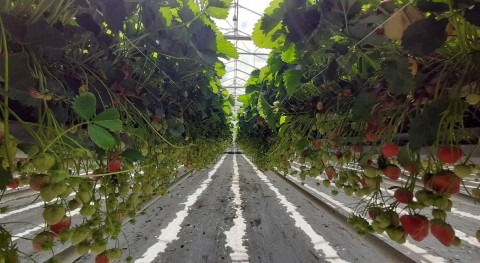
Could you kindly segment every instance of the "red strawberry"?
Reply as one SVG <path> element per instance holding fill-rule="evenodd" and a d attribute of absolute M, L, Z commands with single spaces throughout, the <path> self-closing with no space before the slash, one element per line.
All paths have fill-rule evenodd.
<path fill-rule="evenodd" d="M 109 162 L 107 166 L 107 169 L 109 173 L 113 173 L 119 171 L 121 167 L 121 161 L 119 160 L 114 160 L 110 162 Z"/>
<path fill-rule="evenodd" d="M 50 230 L 56 234 L 57 235 L 59 235 L 62 230 L 67 229 L 70 227 L 71 223 L 71 218 L 67 216 L 64 216 L 62 220 L 56 224 L 52 225 L 49 226 Z"/>
<path fill-rule="evenodd" d="M 396 144 L 392 143 L 387 143 L 389 144 L 383 144 L 381 147 L 381 152 L 385 157 L 390 158 L 395 156 L 399 153 L 400 149 L 399 148 Z"/>
<path fill-rule="evenodd" d="M 459 161 L 463 155 L 463 151 L 458 147 L 454 146 L 440 146 L 437 152 L 439 160 L 444 163 L 453 164 Z"/>
<path fill-rule="evenodd" d="M 360 180 L 361 185 L 365 188 L 368 187 L 368 186 L 365 181 L 365 178 L 364 177 L 360 177 L 359 182 Z"/>
<path fill-rule="evenodd" d="M 377 216 L 380 216 L 378 215 L 382 214 L 382 209 L 379 207 L 369 207 L 368 209 L 368 213 L 369 217 L 373 220 L 375 220 Z"/>
<path fill-rule="evenodd" d="M 458 194 L 460 190 L 461 179 L 452 172 L 450 171 L 443 171 L 434 175 L 426 174 L 423 178 L 424 186 L 428 189 L 430 189 L 436 192 L 441 194 L 443 193 L 447 193 L 451 195 L 454 194 Z"/>
<path fill-rule="evenodd" d="M 343 88 L 342 94 L 344 97 L 348 97 L 352 95 L 352 89 L 350 88 L 345 88 L 344 90 Z"/>
<path fill-rule="evenodd" d="M 17 189 L 20 183 L 18 179 L 15 178 L 13 179 L 9 182 L 7 183 L 7 187 L 11 189 Z"/>
<path fill-rule="evenodd" d="M 455 238 L 455 232 L 453 228 L 448 224 L 440 220 L 434 219 L 431 222 L 431 223 L 430 231 L 443 245 L 448 247 L 451 246 Z"/>
<path fill-rule="evenodd" d="M 55 234 L 51 232 L 45 231 L 43 231 L 35 236 L 32 241 L 32 243 L 33 247 L 36 252 L 46 251 L 53 247 L 54 243 L 53 242 L 55 238 Z"/>
<path fill-rule="evenodd" d="M 312 142 L 312 147 L 315 148 L 320 148 L 321 144 L 321 141 L 317 139 Z"/>
<path fill-rule="evenodd" d="M 109 263 L 110 261 L 107 256 L 103 253 L 98 255 L 95 257 L 95 263 Z"/>
<path fill-rule="evenodd" d="M 399 203 L 403 203 L 407 204 L 411 202 L 413 199 L 413 192 L 405 188 L 399 188 L 394 192 L 394 196 Z"/>
<path fill-rule="evenodd" d="M 419 241 L 423 240 L 428 235 L 430 222 L 429 222 L 428 218 L 422 215 L 403 215 L 400 217 L 400 221 L 405 230 L 414 240 Z"/>
<path fill-rule="evenodd" d="M 36 174 L 31 177 L 29 183 L 31 189 L 37 191 L 39 191 L 43 189 L 49 183 L 50 179 L 47 175 L 40 174 Z"/>
<path fill-rule="evenodd" d="M 368 142 L 374 142 L 376 139 L 376 134 L 373 132 L 368 132 L 367 131 L 366 136 Z"/>
<path fill-rule="evenodd" d="M 392 180 L 398 180 L 401 174 L 401 171 L 399 167 L 393 164 L 390 164 L 385 168 L 383 170 L 384 175 Z"/>
<path fill-rule="evenodd" d="M 415 174 L 419 171 L 418 170 L 414 164 L 407 164 L 403 166 L 404 169 L 411 174 Z"/>
<path fill-rule="evenodd" d="M 361 153 L 362 151 L 362 150 L 361 146 L 353 146 L 352 148 L 353 152 L 357 153 Z"/>
<path fill-rule="evenodd" d="M 157 122 L 161 122 L 161 116 L 158 114 L 157 114 L 153 116 L 153 120 Z"/>
<path fill-rule="evenodd" d="M 290 168 L 290 162 L 288 160 L 284 160 L 286 161 L 281 162 L 281 166 L 285 168 Z"/>
<path fill-rule="evenodd" d="M 330 166 L 326 168 L 325 172 L 327 176 L 328 180 L 332 180 L 334 175 L 335 175 L 335 171 L 336 172 L 334 167 Z"/>

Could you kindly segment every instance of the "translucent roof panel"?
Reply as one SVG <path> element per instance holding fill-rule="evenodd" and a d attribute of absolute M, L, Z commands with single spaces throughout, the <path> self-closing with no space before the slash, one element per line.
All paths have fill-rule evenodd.
<path fill-rule="evenodd" d="M 251 35 L 254 27 L 266 8 L 269 4 L 271 0 L 233 0 L 231 9 L 228 18 L 224 20 L 215 20 L 218 26 L 227 39 L 235 45 L 239 53 L 239 57 L 237 60 L 223 61 L 225 63 L 227 72 L 222 79 L 222 85 L 228 89 L 229 93 L 237 97 L 245 92 L 244 86 L 250 75 L 254 69 L 258 69 L 266 65 L 266 59 L 270 50 L 256 47 L 251 39 Z M 234 110 L 235 114 L 239 106 L 237 101 Z"/>

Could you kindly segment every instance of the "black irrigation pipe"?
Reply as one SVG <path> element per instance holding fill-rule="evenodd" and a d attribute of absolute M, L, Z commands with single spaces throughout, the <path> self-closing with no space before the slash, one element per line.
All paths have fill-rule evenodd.
<path fill-rule="evenodd" d="M 324 212 L 330 217 L 347 230 L 355 236 L 359 236 L 358 235 L 355 230 L 352 229 L 347 223 L 348 218 L 344 215 L 338 212 L 333 208 L 306 190 L 290 180 L 285 176 L 275 171 L 273 172 L 294 189 L 305 197 L 309 201 L 315 206 Z M 386 262 L 397 263 L 415 263 L 415 261 L 401 252 L 396 249 L 375 235 L 368 234 L 360 240 L 363 242 L 375 251 L 382 255 Z"/>
<path fill-rule="evenodd" d="M 55 258 L 60 260 L 60 262 L 65 263 L 71 263 L 81 257 L 81 255 L 76 254 L 75 246 L 70 246 L 62 251 L 55 255 Z M 169 187 L 168 188 L 168 192 L 172 190 L 178 185 L 184 181 L 188 178 L 193 174 L 193 171 L 189 171 L 184 174 L 178 178 L 175 182 L 171 183 Z M 161 198 L 162 198 L 162 195 L 157 195 L 144 204 L 140 207 L 136 214 L 137 215 L 139 214 L 149 207 Z M 129 222 L 129 219 L 125 219 L 122 225 L 124 225 Z M 53 258 L 51 258 L 44 262 L 46 262 L 52 259 Z"/>

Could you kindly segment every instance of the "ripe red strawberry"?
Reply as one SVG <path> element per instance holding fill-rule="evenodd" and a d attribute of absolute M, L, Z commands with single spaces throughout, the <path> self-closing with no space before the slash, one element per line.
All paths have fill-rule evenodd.
<path fill-rule="evenodd" d="M 362 147 L 360 146 L 353 146 L 352 149 L 354 153 L 361 153 L 362 151 Z"/>
<path fill-rule="evenodd" d="M 20 184 L 20 183 L 18 179 L 15 178 L 13 179 L 9 182 L 7 183 L 7 187 L 11 189 L 17 189 Z"/>
<path fill-rule="evenodd" d="M 120 170 L 121 166 L 121 161 L 119 160 L 114 160 L 110 162 L 109 162 L 107 166 L 107 169 L 109 173 L 119 172 L 118 171 Z"/>
<path fill-rule="evenodd" d="M 423 240 L 428 235 L 430 223 L 427 217 L 421 215 L 415 214 L 417 215 L 403 215 L 400 217 L 400 221 L 405 230 L 414 240 L 419 241 Z"/>
<path fill-rule="evenodd" d="M 447 193 L 451 195 L 454 194 L 458 194 L 460 190 L 461 179 L 452 172 L 450 171 L 443 171 L 434 175 L 430 174 L 426 174 L 423 178 L 424 186 L 429 189 L 441 194 L 443 193 Z"/>
<path fill-rule="evenodd" d="M 70 227 L 71 223 L 71 218 L 67 216 L 64 216 L 62 220 L 56 224 L 52 225 L 49 226 L 49 229 L 57 235 L 59 235 L 62 230 L 67 229 Z"/>
<path fill-rule="evenodd" d="M 367 185 L 364 177 L 360 177 L 359 182 L 360 180 L 361 185 L 365 188 L 369 186 Z"/>
<path fill-rule="evenodd" d="M 153 120 L 159 123 L 160 121 L 161 123 L 161 116 L 158 114 L 157 114 L 153 116 Z"/>
<path fill-rule="evenodd" d="M 328 180 L 332 180 L 334 175 L 335 175 L 335 171 L 336 172 L 334 167 L 330 166 L 326 168 L 325 172 L 328 179 Z"/>
<path fill-rule="evenodd" d="M 449 164 L 453 164 L 459 161 L 463 155 L 463 151 L 458 147 L 454 146 L 440 146 L 437 151 L 438 157 L 440 161 Z"/>
<path fill-rule="evenodd" d="M 344 97 L 348 97 L 352 95 L 352 89 L 350 88 L 345 88 L 344 90 L 343 88 L 342 94 Z"/>
<path fill-rule="evenodd" d="M 416 174 L 418 171 L 417 167 L 413 164 L 407 164 L 403 166 L 404 169 L 411 174 Z"/>
<path fill-rule="evenodd" d="M 46 251 L 53 247 L 54 243 L 53 242 L 55 238 L 55 234 L 51 232 L 45 231 L 43 231 L 35 236 L 32 241 L 32 244 L 35 251 L 38 252 Z"/>
<path fill-rule="evenodd" d="M 432 220 L 431 221 L 431 225 L 430 230 L 431 232 L 443 245 L 448 247 L 451 246 L 455 238 L 455 232 L 453 228 L 448 224 L 440 220 L 434 219 Z"/>
<path fill-rule="evenodd" d="M 98 255 L 95 257 L 95 263 L 109 263 L 110 261 L 107 256 L 103 253 Z"/>
<path fill-rule="evenodd" d="M 31 189 L 36 191 L 40 191 L 48 184 L 50 180 L 49 176 L 41 174 L 36 174 L 31 177 L 29 183 Z"/>
<path fill-rule="evenodd" d="M 369 217 L 373 220 L 375 220 L 377 216 L 380 216 L 378 215 L 382 214 L 382 209 L 379 207 L 369 207 L 368 209 L 368 213 Z"/>
<path fill-rule="evenodd" d="M 401 170 L 400 169 L 397 165 L 391 164 L 390 164 L 385 168 L 383 170 L 384 175 L 392 180 L 398 180 L 401 174 Z"/>
<path fill-rule="evenodd" d="M 381 147 L 381 152 L 385 157 L 390 158 L 395 156 L 399 153 L 400 149 L 399 148 L 396 144 L 392 143 L 387 143 L 389 144 L 383 144 Z"/>
<path fill-rule="evenodd" d="M 321 141 L 317 139 L 312 142 L 312 147 L 314 148 L 318 148 L 316 149 L 320 148 L 321 144 Z"/>
<path fill-rule="evenodd" d="M 407 204 L 411 202 L 413 199 L 413 192 L 405 188 L 399 188 L 394 192 L 394 196 L 399 203 L 403 203 Z"/>
<path fill-rule="evenodd" d="M 284 160 L 286 161 L 281 162 L 281 166 L 285 168 L 290 168 L 290 162 L 288 160 Z"/>

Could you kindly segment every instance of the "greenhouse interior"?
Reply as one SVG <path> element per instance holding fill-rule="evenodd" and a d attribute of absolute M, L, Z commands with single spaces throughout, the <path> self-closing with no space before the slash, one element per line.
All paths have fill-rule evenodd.
<path fill-rule="evenodd" d="M 89 263 L 129 262 L 142 263 L 215 263 L 219 262 L 290 263 L 330 262 L 335 263 L 480 263 L 480 0 L 0 0 L 0 263 Z"/>

